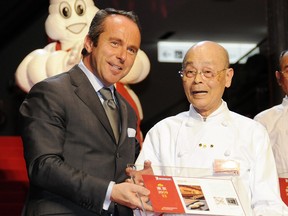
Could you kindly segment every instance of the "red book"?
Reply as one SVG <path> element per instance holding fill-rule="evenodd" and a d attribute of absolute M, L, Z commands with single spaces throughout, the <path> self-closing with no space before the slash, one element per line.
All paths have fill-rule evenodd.
<path fill-rule="evenodd" d="M 288 204 L 288 178 L 279 178 L 280 190 L 281 197 L 283 201 L 287 206 Z"/>
<path fill-rule="evenodd" d="M 145 187 L 150 190 L 150 200 L 155 212 L 176 213 L 181 213 L 185 212 L 177 191 L 173 178 L 170 176 L 161 176 L 147 175 L 143 175 L 143 179 L 145 183 Z"/>

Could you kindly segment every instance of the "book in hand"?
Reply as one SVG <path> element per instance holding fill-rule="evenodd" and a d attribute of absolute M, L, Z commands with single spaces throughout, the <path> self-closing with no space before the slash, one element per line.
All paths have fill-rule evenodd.
<path fill-rule="evenodd" d="M 245 215 L 231 179 L 207 178 L 193 178 L 152 175 L 143 175 L 144 186 L 150 190 L 150 200 L 155 212 L 164 213 L 206 215 L 217 215 L 228 216 Z"/>

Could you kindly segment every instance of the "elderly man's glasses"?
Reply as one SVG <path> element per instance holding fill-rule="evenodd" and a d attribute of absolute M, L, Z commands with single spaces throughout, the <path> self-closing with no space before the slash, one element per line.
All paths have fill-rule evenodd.
<path fill-rule="evenodd" d="M 201 76 L 204 78 L 205 78 L 209 79 L 215 77 L 221 72 L 227 69 L 228 68 L 224 68 L 224 69 L 218 71 L 206 70 L 202 71 L 192 70 L 184 69 L 180 71 L 179 72 L 180 76 L 183 78 L 183 77 L 190 78 L 195 78 L 197 74 L 203 75 Z"/>
<path fill-rule="evenodd" d="M 288 78 L 288 69 L 287 69 L 283 71 L 281 71 L 281 74 L 286 78 Z"/>

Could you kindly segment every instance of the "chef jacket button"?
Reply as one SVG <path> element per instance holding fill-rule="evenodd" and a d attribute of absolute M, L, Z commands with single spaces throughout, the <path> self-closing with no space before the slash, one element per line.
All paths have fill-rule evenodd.
<path fill-rule="evenodd" d="M 224 121 L 225 122 L 220 123 L 223 125 L 221 126 L 227 127 L 228 125 L 228 123 Z"/>
<path fill-rule="evenodd" d="M 229 150 L 227 150 L 224 152 L 224 156 L 225 156 L 227 157 L 231 155 L 231 151 Z"/>
<path fill-rule="evenodd" d="M 187 127 L 191 127 L 194 126 L 194 122 L 189 122 L 189 121 L 185 123 L 186 128 Z"/>

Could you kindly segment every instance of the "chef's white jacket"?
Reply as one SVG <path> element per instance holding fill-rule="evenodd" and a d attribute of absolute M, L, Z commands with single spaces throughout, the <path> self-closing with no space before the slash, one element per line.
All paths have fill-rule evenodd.
<path fill-rule="evenodd" d="M 275 159 L 277 170 L 280 177 L 288 177 L 288 96 L 285 96 L 282 101 L 282 103 L 271 108 L 263 111 L 254 117 L 255 120 L 258 121 L 265 126 L 268 132 L 270 139 L 271 144 Z"/>
<path fill-rule="evenodd" d="M 190 110 L 165 119 L 159 122 L 150 129 L 145 138 L 141 152 L 135 164 L 138 165 L 143 164 L 145 160 L 151 160 L 152 166 L 175 167 L 183 167 L 208 170 L 213 174 L 212 167 L 215 159 L 233 160 L 240 163 L 240 183 L 236 186 L 241 197 L 245 211 L 247 216 L 254 215 L 265 215 L 269 216 L 284 215 L 288 215 L 288 211 L 286 206 L 282 201 L 280 197 L 278 178 L 274 159 L 267 131 L 261 124 L 251 119 L 230 111 L 227 106 L 226 102 L 222 101 L 222 105 L 214 112 L 205 119 L 199 114 L 195 110 L 190 104 Z M 166 174 L 164 173 L 154 173 L 157 174 Z"/>

